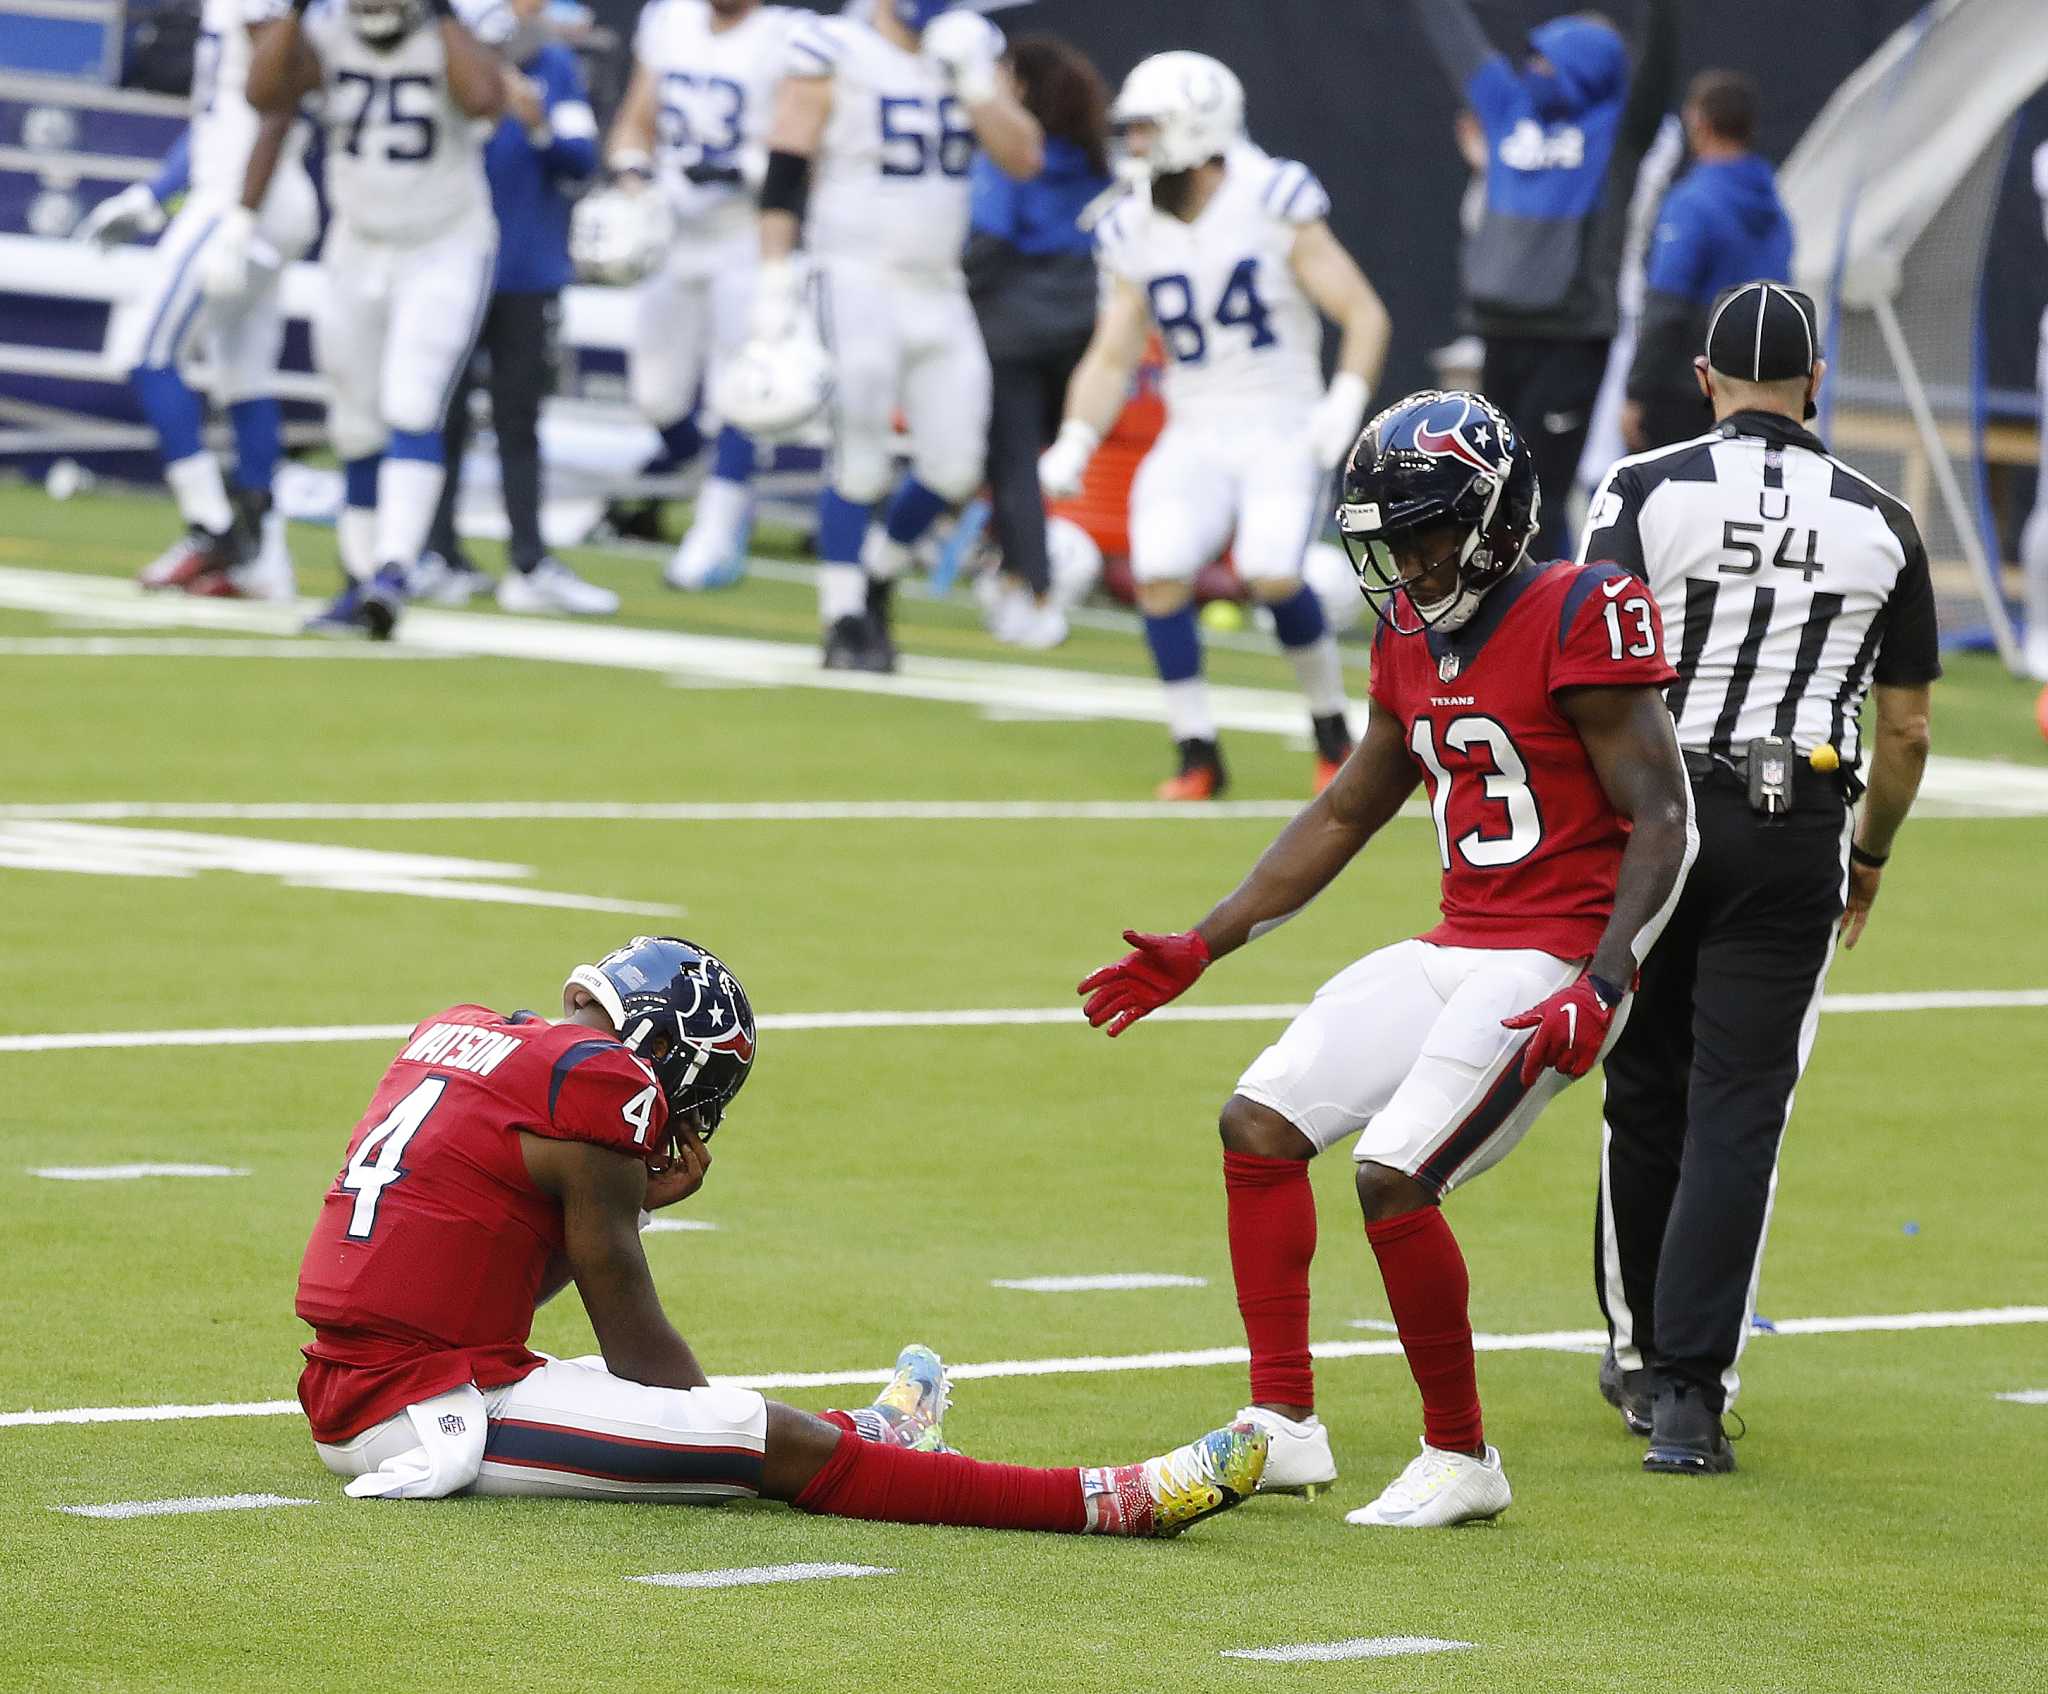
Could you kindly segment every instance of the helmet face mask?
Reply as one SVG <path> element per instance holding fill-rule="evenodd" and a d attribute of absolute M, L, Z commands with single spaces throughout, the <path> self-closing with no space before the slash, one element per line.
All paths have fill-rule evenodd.
<path fill-rule="evenodd" d="M 1368 422 L 1345 465 L 1339 530 L 1366 599 L 1377 617 L 1397 634 L 1456 631 L 1470 621 L 1486 594 L 1516 568 L 1537 528 L 1540 498 L 1531 452 L 1511 422 L 1481 395 L 1431 390 L 1409 396 Z M 1419 551 L 1428 559 L 1418 570 L 1412 562 Z"/>
<path fill-rule="evenodd" d="M 354 33 L 367 45 L 382 50 L 394 48 L 415 30 L 421 20 L 420 0 L 348 0 L 348 18 Z"/>
<path fill-rule="evenodd" d="M 751 1072 L 758 1036 L 747 994 L 727 966 L 707 949 L 679 938 L 641 936 L 592 965 L 579 966 L 569 974 L 568 987 L 581 988 L 604 1011 L 623 1043 L 650 1067 L 668 1103 L 674 1131 L 689 1120 L 700 1138 L 708 1139 Z"/>

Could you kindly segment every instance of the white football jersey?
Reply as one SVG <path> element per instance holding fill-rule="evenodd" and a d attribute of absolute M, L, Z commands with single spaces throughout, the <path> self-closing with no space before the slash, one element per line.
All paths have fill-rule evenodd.
<path fill-rule="evenodd" d="M 212 200 L 239 200 L 247 164 L 261 119 L 248 102 L 245 90 L 252 45 L 243 20 L 243 0 L 204 0 L 200 30 L 194 45 L 190 130 L 190 184 L 192 195 Z M 301 169 L 307 136 L 303 125 L 293 124 L 274 176 Z"/>
<path fill-rule="evenodd" d="M 701 163 L 738 168 L 743 152 L 763 146 L 770 124 L 776 87 L 784 71 L 797 14 L 784 5 L 761 5 L 734 26 L 714 30 L 715 17 L 707 0 L 651 0 L 640 15 L 634 38 L 634 57 L 657 79 L 656 176 L 669 202 L 693 235 L 744 225 L 754 217 L 754 191 L 740 182 L 691 183 L 686 170 Z"/>
<path fill-rule="evenodd" d="M 965 111 L 935 62 L 897 47 L 864 22 L 843 16 L 803 18 L 793 36 L 787 67 L 788 75 L 832 78 L 832 111 L 814 167 L 806 241 L 812 253 L 822 258 L 853 258 L 925 272 L 958 272 L 968 230 L 970 203 L 969 168 L 978 143 Z"/>
<path fill-rule="evenodd" d="M 431 17 L 388 51 L 364 43 L 348 20 L 346 0 L 313 0 L 301 26 L 325 73 L 320 117 L 324 128 L 327 191 L 336 216 L 358 234 L 379 241 L 410 243 L 430 239 L 490 208 L 482 153 L 495 122 L 470 118 L 452 100 L 447 85 L 445 48 Z M 508 15 L 495 0 L 457 0 L 456 16 L 486 40 Z"/>
<path fill-rule="evenodd" d="M 1246 409 L 1291 414 L 1312 408 L 1322 395 L 1321 318 L 1296 281 L 1290 255 L 1301 228 L 1326 218 L 1330 204 L 1320 182 L 1303 164 L 1271 157 L 1243 142 L 1225 155 L 1225 176 L 1212 198 L 1191 223 L 1155 209 L 1149 198 L 1133 196 L 1115 207 L 1095 230 L 1102 267 L 1144 290 L 1169 357 L 1162 389 L 1171 421 L 1240 422 Z"/>

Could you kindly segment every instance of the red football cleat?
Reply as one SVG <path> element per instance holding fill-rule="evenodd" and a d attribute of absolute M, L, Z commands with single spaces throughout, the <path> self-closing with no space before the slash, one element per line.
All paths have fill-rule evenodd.
<path fill-rule="evenodd" d="M 1228 783 L 1217 742 L 1206 739 L 1187 739 L 1178 743 L 1181 760 L 1180 773 L 1157 786 L 1155 793 L 1157 799 L 1170 802 L 1197 802 L 1218 798 Z"/>
<path fill-rule="evenodd" d="M 189 589 L 198 578 L 211 573 L 224 575 L 237 562 L 231 536 L 216 535 L 196 525 L 140 571 L 137 582 L 149 590 Z"/>

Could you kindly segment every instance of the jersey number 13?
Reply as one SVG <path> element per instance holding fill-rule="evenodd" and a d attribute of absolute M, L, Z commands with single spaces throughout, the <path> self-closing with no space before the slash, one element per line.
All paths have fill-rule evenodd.
<path fill-rule="evenodd" d="M 1489 717 L 1473 714 L 1455 718 L 1444 728 L 1444 745 L 1451 750 L 1469 755 L 1476 749 L 1483 749 L 1492 771 L 1475 770 L 1455 778 L 1440 756 L 1432 722 L 1418 717 L 1411 730 L 1410 751 L 1431 776 L 1431 806 L 1442 868 L 1451 869 L 1453 850 L 1472 868 L 1491 869 L 1518 863 L 1535 850 L 1542 838 L 1541 820 L 1525 761 L 1502 725 Z M 1454 780 L 1470 780 L 1473 775 L 1481 782 L 1485 801 L 1500 806 L 1504 832 L 1474 828 L 1452 840 L 1449 831 L 1449 809 Z"/>

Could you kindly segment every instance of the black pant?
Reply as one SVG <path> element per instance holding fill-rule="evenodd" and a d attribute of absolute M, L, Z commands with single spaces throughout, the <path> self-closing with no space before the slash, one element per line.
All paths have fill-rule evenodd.
<path fill-rule="evenodd" d="M 1057 432 L 1069 380 L 1086 346 L 1084 342 L 1036 358 L 994 360 L 988 467 L 994 523 L 1004 568 L 1042 596 L 1049 586 L 1050 570 L 1046 547 L 1044 501 L 1037 474 L 1037 458 Z"/>
<path fill-rule="evenodd" d="M 1646 963 L 1626 1028 L 1605 1062 L 1606 1143 L 1595 1231 L 1595 1283 L 1615 1344 L 1640 1349 L 1646 1363 L 1699 1386 L 1709 1406 L 1724 1404 L 1724 1383 L 1748 1327 L 1779 1149 L 1796 1084 L 1811 1045 L 1820 987 L 1834 946 L 1845 883 L 1845 802 L 1835 785 L 1801 769 L 1810 789 L 1782 822 L 1760 819 L 1734 775 L 1720 773 L 1694 784 L 1700 848 L 1678 906 Z"/>
<path fill-rule="evenodd" d="M 1553 339 L 1495 336 L 1486 338 L 1482 386 L 1487 397 L 1521 430 L 1532 450 L 1542 494 L 1541 529 L 1533 551 L 1538 558 L 1570 557 L 1577 543 L 1569 521 L 1568 502 L 1607 364 L 1609 339 Z"/>
<path fill-rule="evenodd" d="M 559 294 L 503 291 L 493 294 L 473 357 L 457 384 L 443 428 L 448 474 L 429 538 L 428 548 L 451 560 L 459 556 L 453 521 L 462 461 L 470 433 L 470 396 L 481 380 L 488 383 L 510 537 L 507 556 L 513 568 L 529 572 L 544 554 L 539 522 L 541 467 L 537 428 L 541 403 L 555 388 Z"/>

